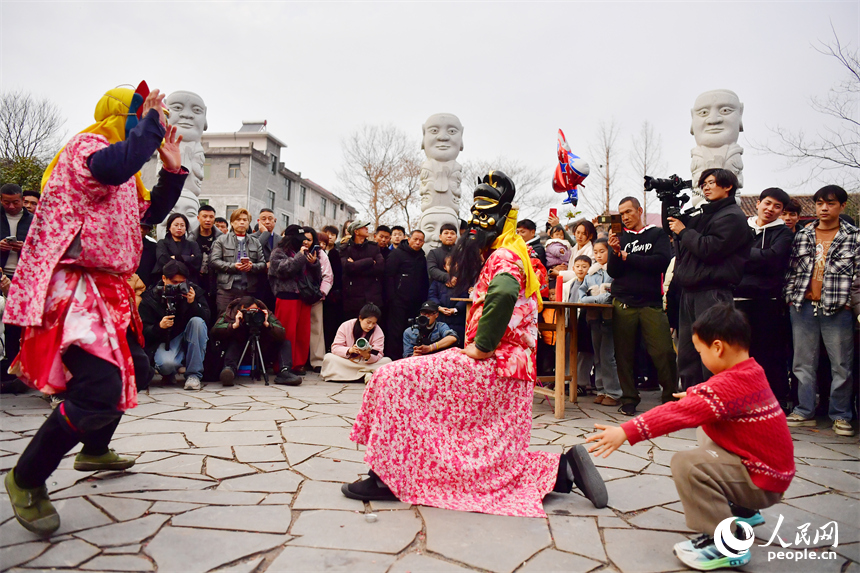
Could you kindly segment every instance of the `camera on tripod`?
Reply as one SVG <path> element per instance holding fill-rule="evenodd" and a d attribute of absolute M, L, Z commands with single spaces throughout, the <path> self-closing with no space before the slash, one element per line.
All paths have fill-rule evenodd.
<path fill-rule="evenodd" d="M 243 313 L 243 323 L 253 331 L 259 331 L 264 326 L 266 319 L 265 313 L 258 309 L 246 309 Z"/>
<path fill-rule="evenodd" d="M 162 299 L 167 307 L 167 316 L 176 316 L 176 305 L 179 298 L 187 296 L 190 291 L 189 285 L 186 281 L 181 283 L 175 284 L 160 285 L 156 287 L 156 292 L 161 294 Z"/>

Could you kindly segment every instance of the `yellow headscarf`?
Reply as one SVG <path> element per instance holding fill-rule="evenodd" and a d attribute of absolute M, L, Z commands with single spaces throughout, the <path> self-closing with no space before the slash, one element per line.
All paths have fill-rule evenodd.
<path fill-rule="evenodd" d="M 540 282 L 532 266 L 527 247 L 521 236 L 516 233 L 516 227 L 518 210 L 512 208 L 506 218 L 505 224 L 502 233 L 496 238 L 491 247 L 491 249 L 505 248 L 515 253 L 521 260 L 523 264 L 526 281 L 525 293 L 528 298 L 534 293 L 537 293 L 538 309 L 542 310 L 543 304 L 540 292 Z"/>
<path fill-rule="evenodd" d="M 79 133 L 91 133 L 103 136 L 112 144 L 125 140 L 125 127 L 134 94 L 134 90 L 127 88 L 115 88 L 105 93 L 96 105 L 94 116 L 96 122 Z M 43 174 L 41 185 L 43 191 L 57 163 L 62 150 L 53 159 Z M 146 201 L 150 201 L 150 193 L 143 183 L 139 171 L 135 176 L 138 193 Z"/>

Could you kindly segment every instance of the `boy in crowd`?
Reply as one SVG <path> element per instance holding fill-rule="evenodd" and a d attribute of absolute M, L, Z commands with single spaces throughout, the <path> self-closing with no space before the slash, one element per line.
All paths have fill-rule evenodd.
<path fill-rule="evenodd" d="M 789 199 L 789 200 L 784 207 L 781 218 L 792 233 L 792 234 L 796 234 L 801 211 L 801 204 L 795 199 Z"/>
<path fill-rule="evenodd" d="M 578 347 L 577 360 L 577 387 L 578 396 L 586 396 L 589 384 L 591 371 L 594 364 L 594 353 L 590 328 L 586 321 L 586 315 L 585 311 L 579 311 L 577 330 Z M 592 264 L 591 258 L 583 254 L 574 259 L 573 268 L 575 279 L 569 283 L 570 287 L 568 302 L 575 303 L 579 302 L 580 287 L 585 279 Z"/>
<path fill-rule="evenodd" d="M 396 225 L 391 228 L 391 239 L 389 248 L 392 250 L 398 248 L 401 242 L 406 236 L 405 228 L 402 226 Z"/>
<path fill-rule="evenodd" d="M 678 368 L 683 387 L 688 388 L 710 378 L 711 373 L 707 371 L 692 344 L 691 327 L 699 315 L 715 304 L 734 301 L 732 289 L 740 283 L 753 239 L 745 216 L 735 201 L 735 195 L 739 185 L 736 175 L 725 169 L 706 169 L 698 182 L 708 202 L 701 207 L 701 213 L 686 219 L 667 217 L 667 204 L 663 203 L 664 219 L 677 238 L 675 244 L 677 251 L 673 280 L 681 287 L 679 321 Z"/>
<path fill-rule="evenodd" d="M 829 413 L 835 434 L 852 437 L 855 432 L 851 423 L 853 416 L 851 401 L 854 353 L 853 348 L 852 318 L 849 302 L 851 286 L 860 269 L 860 231 L 840 218 L 848 199 L 846 191 L 837 185 L 828 185 L 818 190 L 813 197 L 815 203 L 817 220 L 798 231 L 794 238 L 784 294 L 789 307 L 794 345 L 793 372 L 799 381 L 798 396 L 799 403 L 788 417 L 788 426 L 815 426 L 816 392 L 816 375 L 819 359 L 820 340 L 822 340 L 831 362 L 832 383 L 830 392 Z"/>
<path fill-rule="evenodd" d="M 744 276 L 734 292 L 736 307 L 746 315 L 751 325 L 751 342 L 750 353 L 763 368 L 772 389 L 778 401 L 785 407 L 789 399 L 788 362 L 787 348 L 790 342 L 787 338 L 790 327 L 782 294 L 793 238 L 793 234 L 780 217 L 784 207 L 790 200 L 789 195 L 779 188 L 768 188 L 761 192 L 757 205 L 757 215 L 748 218 L 748 224 L 754 234 L 755 240 L 750 252 L 750 257 L 744 267 Z"/>
<path fill-rule="evenodd" d="M 693 342 L 704 364 L 714 375 L 707 381 L 687 389 L 679 401 L 664 404 L 636 417 L 619 427 L 595 424 L 602 431 L 587 438 L 588 442 L 598 442 L 588 451 L 606 457 L 627 441 L 632 445 L 686 428 L 697 428 L 698 447 L 676 453 L 671 459 L 671 473 L 684 509 L 687 527 L 703 534 L 698 538 L 677 543 L 673 552 L 686 566 L 699 570 L 744 566 L 751 559 L 748 548 L 734 557 L 727 557 L 717 550 L 712 536 L 720 522 L 735 517 L 739 522 L 735 535 L 748 540 L 753 533 L 750 526 L 764 522 L 755 510 L 767 508 L 779 502 L 795 474 L 792 440 L 781 408 L 769 386 L 763 370 L 749 355 L 750 329 L 744 315 L 727 303 L 721 303 L 704 312 L 692 326 Z"/>
<path fill-rule="evenodd" d="M 517 227 L 516 231 L 523 239 L 528 247 L 532 247 L 537 255 L 542 264 L 546 267 L 547 263 L 546 254 L 545 250 L 541 243 L 536 231 L 536 225 L 531 219 L 524 219 L 517 222 Z"/>
<path fill-rule="evenodd" d="M 634 365 L 636 357 L 636 336 L 639 329 L 647 350 L 655 366 L 662 391 L 662 403 L 672 401 L 678 382 L 676 356 L 672 341 L 669 322 L 662 303 L 662 281 L 672 256 L 669 238 L 663 230 L 653 225 L 645 225 L 642 220 L 643 210 L 635 197 L 625 197 L 618 205 L 625 231 L 619 235 L 611 234 L 608 241 L 610 248 L 607 270 L 614 279 L 612 290 L 613 300 L 613 330 L 618 376 L 622 391 L 620 412 L 633 417 L 640 399 L 634 376 Z"/>
<path fill-rule="evenodd" d="M 391 229 L 385 225 L 378 225 L 375 230 L 374 239 L 377 244 L 384 259 L 387 259 L 392 250 L 389 248 L 391 241 Z"/>

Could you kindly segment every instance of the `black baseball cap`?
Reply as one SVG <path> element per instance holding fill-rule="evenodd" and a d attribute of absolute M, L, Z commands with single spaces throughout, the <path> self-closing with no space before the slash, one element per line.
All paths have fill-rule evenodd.
<path fill-rule="evenodd" d="M 420 313 L 421 312 L 429 311 L 428 312 L 438 313 L 439 309 L 439 304 L 435 302 L 431 301 L 427 301 L 423 303 L 420 309 Z"/>

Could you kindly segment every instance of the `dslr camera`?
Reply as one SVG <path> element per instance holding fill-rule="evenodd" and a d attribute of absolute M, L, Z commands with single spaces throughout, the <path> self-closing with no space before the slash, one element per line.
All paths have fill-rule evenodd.
<path fill-rule="evenodd" d="M 430 344 L 430 337 L 431 329 L 429 325 L 430 320 L 427 316 L 419 315 L 418 317 L 409 319 L 408 322 L 410 328 L 418 329 L 418 336 L 417 345 L 426 345 Z"/>
<path fill-rule="evenodd" d="M 266 320 L 266 315 L 261 309 L 247 309 L 242 311 L 244 324 L 253 332 L 259 332 L 262 328 Z"/>
<path fill-rule="evenodd" d="M 685 223 L 689 216 L 694 215 L 697 209 L 690 209 L 686 211 L 681 211 L 681 206 L 690 199 L 689 195 L 680 193 L 686 189 L 692 189 L 692 180 L 682 180 L 678 175 L 675 174 L 665 179 L 644 176 L 644 187 L 645 191 L 655 191 L 658 199 L 663 203 L 665 217 L 678 219 Z M 668 226 L 668 222 L 664 221 L 664 228 L 667 233 L 671 233 Z"/>
<path fill-rule="evenodd" d="M 160 293 L 167 308 L 167 316 L 175 316 L 177 302 L 180 297 L 184 298 L 190 291 L 189 286 L 187 282 L 183 282 L 178 284 L 162 285 L 157 286 L 155 290 Z"/>

